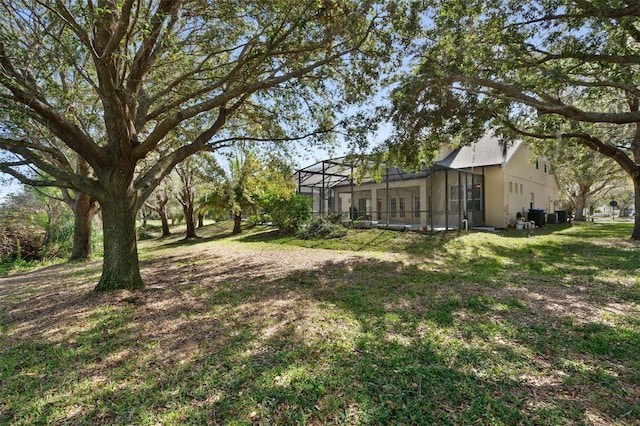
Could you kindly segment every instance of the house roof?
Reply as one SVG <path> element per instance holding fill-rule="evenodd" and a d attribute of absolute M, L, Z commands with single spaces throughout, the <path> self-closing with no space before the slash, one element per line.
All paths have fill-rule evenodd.
<path fill-rule="evenodd" d="M 297 171 L 296 176 L 299 187 L 318 187 L 331 188 L 337 186 L 349 184 L 352 174 L 357 170 L 367 170 L 360 178 L 360 183 L 366 183 L 374 180 L 370 172 L 374 168 L 374 163 L 360 158 L 355 159 L 346 156 L 321 161 Z M 474 144 L 456 149 L 442 160 L 435 162 L 433 166 L 457 169 L 464 169 L 502 164 L 509 161 L 520 145 L 522 141 L 509 142 L 506 146 L 500 142 L 498 138 L 492 135 L 486 135 Z M 429 176 L 432 168 L 423 167 L 420 172 L 404 172 L 401 168 L 389 167 L 387 172 L 383 178 L 391 181 L 412 179 Z"/>
<path fill-rule="evenodd" d="M 506 146 L 496 137 L 492 135 L 486 135 L 475 143 L 467 146 L 462 147 L 454 151 L 442 160 L 436 162 L 437 165 L 450 168 L 459 169 L 496 165 L 508 162 L 521 144 L 521 141 L 508 142 Z"/>
<path fill-rule="evenodd" d="M 375 166 L 374 162 L 360 158 L 354 159 L 347 156 L 324 160 L 299 170 L 296 174 L 298 181 L 298 185 L 302 187 L 322 187 L 329 188 L 337 186 L 349 184 L 353 174 L 363 173 L 358 178 L 359 183 L 366 183 L 375 181 L 371 173 Z M 410 179 L 427 176 L 430 172 L 429 168 L 423 167 L 421 171 L 417 172 L 405 172 L 401 168 L 393 167 L 389 167 L 383 177 L 389 181 Z"/>

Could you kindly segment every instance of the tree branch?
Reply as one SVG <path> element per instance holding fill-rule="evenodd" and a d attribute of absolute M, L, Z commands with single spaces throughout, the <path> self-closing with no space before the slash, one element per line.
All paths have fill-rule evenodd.
<path fill-rule="evenodd" d="M 65 117 L 61 115 L 44 100 L 39 98 L 38 94 L 30 93 L 19 87 L 21 79 L 20 75 L 15 70 L 4 49 L 4 45 L 0 42 L 0 75 L 5 76 L 1 80 L 1 84 L 5 86 L 13 95 L 16 101 L 22 104 L 37 115 L 42 123 L 70 148 L 83 157 L 92 160 L 92 166 L 96 169 L 105 158 L 103 151 L 76 125 L 68 121 Z"/>
<path fill-rule="evenodd" d="M 128 29 L 128 25 L 130 18 L 134 0 L 125 0 L 122 5 L 120 15 L 115 32 L 111 36 L 109 40 L 100 55 L 101 59 L 103 59 L 113 54 L 119 46 L 119 45 L 127 33 Z"/>
<path fill-rule="evenodd" d="M 496 90 L 506 96 L 506 99 L 514 100 L 536 109 L 540 115 L 555 114 L 571 119 L 584 122 L 597 123 L 628 124 L 640 121 L 640 112 L 636 111 L 615 113 L 597 112 L 591 112 L 583 111 L 573 106 L 565 105 L 557 99 L 554 104 L 551 97 L 547 97 L 546 102 L 529 95 L 523 91 L 513 86 L 490 80 L 481 78 L 464 76 L 451 76 L 443 78 L 430 80 L 423 85 L 422 91 L 431 84 L 445 84 L 463 83 L 473 86 L 485 87 Z M 473 91 L 472 87 L 467 87 L 465 90 Z"/>
<path fill-rule="evenodd" d="M 557 140 L 558 138 L 567 139 L 573 139 L 590 149 L 598 152 L 610 158 L 620 165 L 625 172 L 632 176 L 640 176 L 640 166 L 635 163 L 632 159 L 621 150 L 604 142 L 600 139 L 596 137 L 583 132 L 564 132 L 554 135 L 545 134 L 525 131 L 515 126 L 511 123 L 507 121 L 503 121 L 511 130 L 521 135 L 537 139 L 548 140 Z"/>
<path fill-rule="evenodd" d="M 4 163 L 0 163 L 0 171 L 9 175 L 13 177 L 22 183 L 29 186 L 38 187 L 36 186 L 45 187 L 50 187 L 71 188 L 69 182 L 57 180 L 43 180 L 35 179 L 31 178 L 20 172 L 10 167 Z M 31 164 L 29 161 L 25 164 Z"/>
<path fill-rule="evenodd" d="M 61 18 L 69 27 L 73 31 L 84 46 L 87 47 L 94 57 L 95 58 L 97 57 L 97 53 L 89 35 L 77 22 L 65 5 L 61 0 L 56 0 L 55 2 L 57 9 L 51 7 L 45 2 L 38 1 L 38 3 Z"/>
<path fill-rule="evenodd" d="M 138 93 L 146 75 L 152 65 L 152 54 L 161 34 L 165 19 L 165 15 L 175 15 L 182 5 L 182 0 L 161 0 L 157 10 L 150 21 L 150 28 L 149 35 L 142 43 L 134 57 L 127 83 L 127 92 L 131 95 Z"/>

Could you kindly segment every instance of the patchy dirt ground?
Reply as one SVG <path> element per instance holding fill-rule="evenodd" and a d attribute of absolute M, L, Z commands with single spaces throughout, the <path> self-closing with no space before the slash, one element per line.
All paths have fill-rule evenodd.
<path fill-rule="evenodd" d="M 174 244 L 160 250 L 149 259 L 141 261 L 141 273 L 147 287 L 143 290 L 135 292 L 121 291 L 98 293 L 91 292 L 100 277 L 101 261 L 79 264 L 61 264 L 0 278 L 0 298 L 4 306 L 4 323 L 13 325 L 11 335 L 24 336 L 44 334 L 51 338 L 58 331 L 67 329 L 100 306 L 107 304 L 136 306 L 136 318 L 147 324 L 148 333 L 166 333 L 158 324 L 166 324 L 168 319 L 174 320 L 177 313 L 207 308 L 205 291 L 215 291 L 226 284 L 262 284 L 267 288 L 277 291 L 277 287 L 267 285 L 297 274 L 302 277 L 323 274 L 333 266 L 348 270 L 351 263 L 357 263 L 369 258 L 400 262 L 403 256 L 396 254 L 374 253 L 356 254 L 338 251 L 283 247 L 265 247 L 248 244 L 233 244 L 199 243 L 184 245 Z M 260 292 L 268 301 L 273 296 Z M 192 334 L 189 338 L 198 338 Z"/>
<path fill-rule="evenodd" d="M 140 292 L 92 293 L 100 274 L 101 262 L 57 265 L 0 278 L 0 328 L 3 346 L 0 353 L 13 367 L 12 374 L 1 379 L 10 396 L 0 403 L 0 422 L 97 423 L 223 424 L 227 422 L 357 424 L 387 421 L 479 422 L 491 417 L 500 423 L 595 424 L 635 424 L 640 412 L 640 398 L 637 351 L 639 309 L 636 266 L 614 260 L 616 255 L 634 253 L 636 246 L 618 247 L 612 265 L 621 268 L 614 273 L 590 270 L 588 256 L 557 265 L 552 274 L 527 272 L 547 265 L 551 260 L 505 268 L 491 258 L 466 259 L 464 252 L 447 251 L 461 262 L 396 253 L 319 250 L 281 245 L 200 239 L 186 244 L 174 240 L 149 245 L 143 252 L 142 274 L 148 288 Z M 37 379 L 41 390 L 30 396 L 22 383 Z M 29 404 L 42 405 L 39 417 L 29 417 Z M 104 386 L 116 389 L 102 406 Z M 20 361 L 20 351 L 32 351 L 35 343 L 37 353 Z M 138 408 L 123 414 L 118 407 L 133 404 Z M 503 262 L 518 262 L 522 256 L 518 253 Z M 535 249 L 525 247 L 528 263 Z M 51 357 L 58 361 L 44 369 Z"/>

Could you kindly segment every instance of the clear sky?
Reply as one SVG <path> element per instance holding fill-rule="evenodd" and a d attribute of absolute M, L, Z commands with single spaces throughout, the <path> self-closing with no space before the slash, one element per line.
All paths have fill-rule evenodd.
<path fill-rule="evenodd" d="M 19 192 L 21 190 L 21 186 L 19 182 L 8 175 L 0 172 L 0 202 L 4 200 L 8 194 Z"/>

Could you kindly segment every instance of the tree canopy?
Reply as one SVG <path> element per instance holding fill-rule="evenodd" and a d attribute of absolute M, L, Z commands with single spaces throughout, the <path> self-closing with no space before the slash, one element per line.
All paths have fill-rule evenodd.
<path fill-rule="evenodd" d="M 0 148 L 14 155 L 2 163 L 2 169 L 30 184 L 71 188 L 97 200 L 101 205 L 105 238 L 103 273 L 97 289 L 125 288 L 132 289 L 144 287 L 139 271 L 134 229 L 136 212 L 155 188 L 179 162 L 200 151 L 213 151 L 239 140 L 273 140 L 298 139 L 310 135 L 326 135 L 340 110 L 371 95 L 392 49 L 393 33 L 387 28 L 389 18 L 404 11 L 393 2 L 375 3 L 344 0 L 303 1 L 275 0 L 246 1 L 166 0 L 147 1 L 131 0 L 66 1 L 46 2 L 0 0 L 0 115 L 4 124 L 0 129 Z M 78 156 L 88 163 L 89 173 L 78 173 L 74 165 Z M 35 170 L 44 176 L 36 181 L 27 170 Z M 183 137 L 185 128 L 189 129 L 190 138 Z"/>
<path fill-rule="evenodd" d="M 559 182 L 563 203 L 562 208 L 574 213 L 574 220 L 581 221 L 585 220 L 584 210 L 605 197 L 614 189 L 627 181 L 627 176 L 621 168 L 612 159 L 602 155 L 582 145 L 568 141 L 551 144 L 546 141 L 537 141 L 533 140 L 533 150 L 551 161 L 553 171 Z"/>
<path fill-rule="evenodd" d="M 584 0 L 512 1 L 456 1 L 428 3 L 421 16 L 424 30 L 414 44 L 414 67 L 404 78 L 393 93 L 393 119 L 396 129 L 391 139 L 392 154 L 404 161 L 431 160 L 443 139 L 466 143 L 476 140 L 490 128 L 502 136 L 542 139 L 554 144 L 558 141 L 575 141 L 612 159 L 634 180 L 636 205 L 640 204 L 640 82 L 637 77 L 640 63 L 640 29 L 638 22 L 640 7 L 634 2 L 604 2 Z M 637 217 L 633 237 L 640 240 L 640 222 Z"/>

